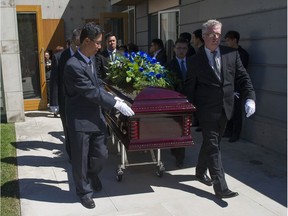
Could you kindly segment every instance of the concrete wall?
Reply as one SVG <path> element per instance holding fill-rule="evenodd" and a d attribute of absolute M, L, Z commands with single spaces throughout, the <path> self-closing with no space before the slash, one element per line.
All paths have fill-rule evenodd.
<path fill-rule="evenodd" d="M 248 68 L 256 93 L 257 98 L 256 105 L 256 113 L 250 118 L 244 120 L 242 138 L 283 153 L 287 153 L 287 16 L 287 0 L 281 0 L 274 1 L 266 0 L 232 0 L 228 1 L 222 0 L 207 0 L 203 1 L 189 0 L 182 0 L 180 16 L 181 24 L 181 31 L 186 31 L 193 32 L 196 28 L 201 28 L 201 24 L 207 20 L 214 18 L 220 20 L 223 24 L 223 34 L 229 30 L 237 30 L 241 33 L 240 45 L 250 53 L 250 63 Z"/>
<path fill-rule="evenodd" d="M 19 47 L 17 27 L 16 10 L 15 4 L 13 0 L 1 0 L 1 31 L 0 49 L 1 71 L 1 112 L 3 111 L 6 115 L 6 120 L 9 122 L 24 121 L 24 109 L 23 96 L 21 75 Z M 6 20 L 7 22 L 3 21 Z"/>
<path fill-rule="evenodd" d="M 136 35 L 136 44 L 138 45 L 139 49 L 143 51 L 148 52 L 149 36 L 148 38 L 149 33 L 149 29 L 148 22 L 149 22 L 148 17 L 148 5 L 146 0 L 135 6 L 135 15 L 136 29 L 135 27 Z"/>
<path fill-rule="evenodd" d="M 83 1 L 77 0 L 15 0 L 16 5 L 41 5 L 42 11 L 42 18 L 45 19 L 60 19 L 60 18 L 64 19 L 65 31 L 65 39 L 70 38 L 73 29 L 78 27 L 82 27 L 85 22 L 85 20 L 90 19 L 99 19 L 99 14 L 103 12 L 107 12 L 111 11 L 111 6 L 109 0 L 87 0 Z"/>

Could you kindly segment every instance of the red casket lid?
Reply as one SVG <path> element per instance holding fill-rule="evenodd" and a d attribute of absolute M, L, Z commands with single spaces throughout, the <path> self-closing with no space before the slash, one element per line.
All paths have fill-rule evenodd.
<path fill-rule="evenodd" d="M 135 113 L 160 112 L 193 112 L 196 110 L 194 106 L 190 103 L 188 101 L 186 97 L 182 94 L 173 90 L 157 87 L 147 87 L 141 91 L 136 97 L 132 105 L 132 108 Z"/>

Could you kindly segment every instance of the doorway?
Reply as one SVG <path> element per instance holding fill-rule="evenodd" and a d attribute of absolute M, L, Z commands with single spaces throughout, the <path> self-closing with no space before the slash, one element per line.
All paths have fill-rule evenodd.
<path fill-rule="evenodd" d="M 101 13 L 100 16 L 100 24 L 105 31 L 105 33 L 113 32 L 117 37 L 117 45 L 119 46 L 124 44 L 127 45 L 128 41 L 128 14 L 126 13 Z"/>
<path fill-rule="evenodd" d="M 46 85 L 45 70 L 44 55 L 43 40 L 42 21 L 41 6 L 16 6 L 17 16 L 18 30 L 20 57 L 22 80 L 22 84 L 24 101 L 24 110 L 42 110 L 47 108 L 47 94 Z"/>

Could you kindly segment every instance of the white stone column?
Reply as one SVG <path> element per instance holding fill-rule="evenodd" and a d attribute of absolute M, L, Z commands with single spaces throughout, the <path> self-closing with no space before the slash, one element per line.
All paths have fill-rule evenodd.
<path fill-rule="evenodd" d="M 18 37 L 17 22 L 15 0 L 1 0 L 1 6 L 0 10 L 1 14 L 1 27 L 0 50 L 1 72 L 1 84 L 2 88 L 1 97 L 1 103 L 3 107 L 2 114 L 6 114 L 7 122 L 12 122 L 25 121 L 24 109 L 24 105 L 22 83 L 19 43 Z"/>

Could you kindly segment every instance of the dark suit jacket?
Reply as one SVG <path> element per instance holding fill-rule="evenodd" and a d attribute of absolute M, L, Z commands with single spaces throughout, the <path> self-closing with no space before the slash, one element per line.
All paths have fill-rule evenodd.
<path fill-rule="evenodd" d="M 212 121 L 219 120 L 219 119 L 224 108 L 227 119 L 230 119 L 232 115 L 234 100 L 234 82 L 241 87 L 240 92 L 244 99 L 256 99 L 255 93 L 249 76 L 242 64 L 240 58 L 238 51 L 236 49 L 220 46 L 221 62 L 222 67 L 221 69 L 222 81 L 219 80 L 210 65 L 203 46 L 200 48 L 196 55 L 191 57 L 191 71 L 187 77 L 187 80 L 185 84 L 185 88 L 186 94 L 191 102 L 196 106 L 197 112 L 197 116 L 201 125 L 201 121 Z"/>
<path fill-rule="evenodd" d="M 186 58 L 186 68 L 187 70 L 186 77 L 182 77 L 182 74 L 180 66 L 176 57 L 174 57 L 170 62 L 168 65 L 167 69 L 173 73 L 175 74 L 176 79 L 180 80 L 179 81 L 174 87 L 176 91 L 181 92 L 179 93 L 185 94 L 184 87 L 185 82 L 188 74 L 191 69 L 191 57 Z"/>
<path fill-rule="evenodd" d="M 166 52 L 163 48 L 156 56 L 157 63 L 158 61 L 162 66 L 166 66 L 167 62 L 167 57 Z"/>
<path fill-rule="evenodd" d="M 82 131 L 86 132 L 97 131 L 102 131 L 106 130 L 106 126 L 105 119 L 103 115 L 102 108 L 108 110 L 112 109 L 115 105 L 116 101 L 113 96 L 108 93 L 100 86 L 96 76 L 92 74 L 92 72 L 90 68 L 80 54 L 77 51 L 67 62 L 64 71 L 65 100 L 65 105 L 66 119 L 67 127 L 75 131 Z"/>
<path fill-rule="evenodd" d="M 108 74 L 108 69 L 107 69 L 109 65 L 107 64 L 111 61 L 109 53 L 107 49 L 105 48 L 103 51 L 98 54 L 98 53 L 94 56 L 96 56 L 96 64 L 99 64 L 99 61 L 103 66 L 100 65 L 99 68 L 101 70 L 97 72 L 101 74 L 101 78 L 106 77 L 107 72 Z M 117 51 L 116 49 L 116 54 L 119 53 L 118 49 Z M 102 56 L 103 57 L 105 58 L 99 58 Z M 97 56 L 100 55 L 101 55 L 101 56 Z"/>
<path fill-rule="evenodd" d="M 62 108 L 63 113 L 64 112 L 65 106 L 65 99 L 64 94 L 65 96 L 64 89 L 64 80 L 63 82 L 64 76 L 64 70 L 66 63 L 71 57 L 71 55 L 70 48 L 66 48 L 62 53 L 59 61 L 58 76 L 58 100 L 60 112 Z"/>
<path fill-rule="evenodd" d="M 49 99 L 50 106 L 58 106 L 58 77 L 59 63 L 62 52 L 62 51 L 58 52 L 53 55 L 51 66 L 50 86 L 50 101 Z"/>

